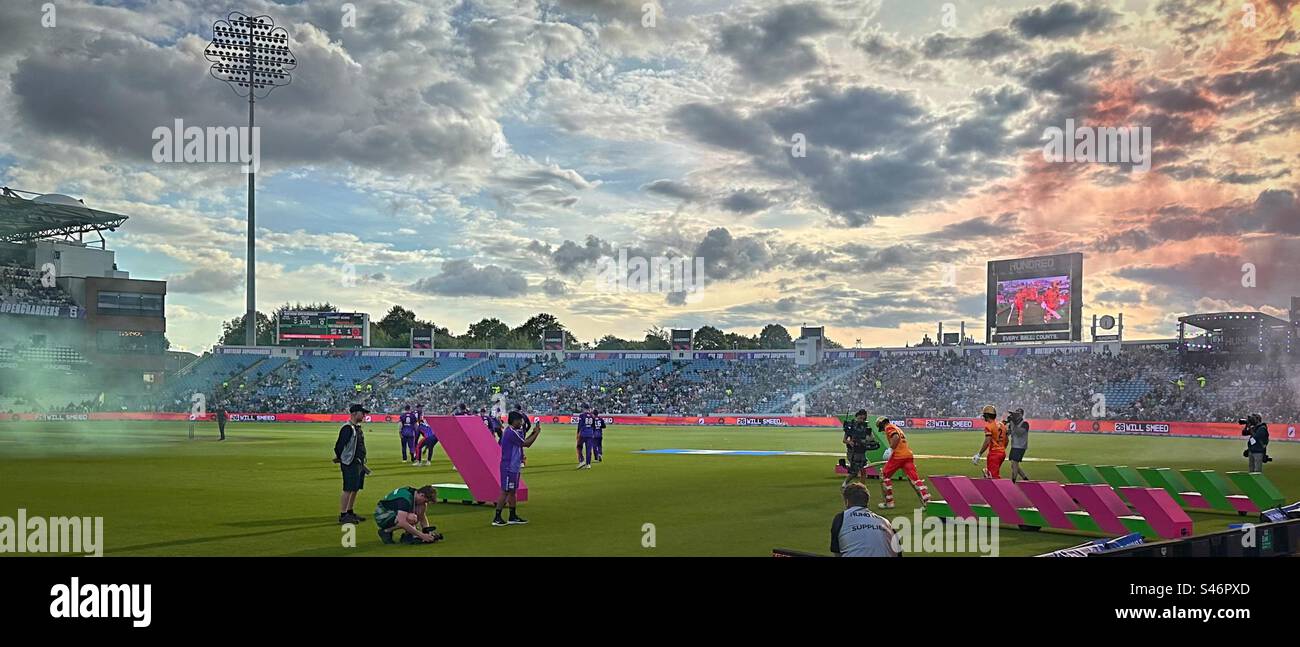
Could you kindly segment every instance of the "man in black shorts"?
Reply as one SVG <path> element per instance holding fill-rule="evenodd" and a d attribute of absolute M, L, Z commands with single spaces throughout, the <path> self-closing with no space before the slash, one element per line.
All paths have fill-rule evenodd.
<path fill-rule="evenodd" d="M 366 518 L 356 515 L 353 509 L 357 493 L 364 487 L 364 477 L 371 472 L 365 465 L 366 453 L 363 434 L 360 424 L 369 412 L 361 404 L 354 404 L 349 408 L 350 422 L 341 428 L 334 449 L 335 457 L 333 462 L 340 464 L 343 483 L 339 520 L 340 524 L 363 522 Z"/>
<path fill-rule="evenodd" d="M 1021 466 L 1027 450 L 1029 437 L 1029 424 L 1024 418 L 1024 411 L 1022 407 L 1009 412 L 1007 422 L 1008 432 L 1010 440 L 1010 450 L 1009 457 L 1011 469 L 1011 477 L 1013 482 L 1030 479 Z"/>
<path fill-rule="evenodd" d="M 868 414 L 865 409 L 859 409 L 852 420 L 843 423 L 844 435 L 843 443 L 846 445 L 847 473 L 843 486 L 847 486 L 853 480 L 862 478 L 862 473 L 867 464 L 866 451 L 879 448 L 879 444 L 874 439 L 870 425 L 867 421 Z"/>

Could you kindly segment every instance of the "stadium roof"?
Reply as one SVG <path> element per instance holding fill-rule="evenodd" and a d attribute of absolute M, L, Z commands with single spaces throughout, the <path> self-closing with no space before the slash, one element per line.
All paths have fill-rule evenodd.
<path fill-rule="evenodd" d="M 1261 324 L 1265 327 L 1288 326 L 1288 321 L 1259 312 L 1221 312 L 1196 314 L 1179 317 L 1180 322 L 1192 325 L 1207 330 L 1219 330 L 1240 329 L 1250 327 L 1258 328 Z"/>
<path fill-rule="evenodd" d="M 18 243 L 50 238 L 74 236 L 84 233 L 115 229 L 123 224 L 127 216 L 80 206 L 25 200 L 7 190 L 0 197 L 0 241 Z"/>

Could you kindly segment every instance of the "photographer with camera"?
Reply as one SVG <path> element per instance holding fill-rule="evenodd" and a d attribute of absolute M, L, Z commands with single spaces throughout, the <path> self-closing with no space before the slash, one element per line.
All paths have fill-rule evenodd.
<path fill-rule="evenodd" d="M 879 449 L 879 444 L 874 438 L 870 424 L 867 420 L 868 414 L 865 409 L 859 409 L 851 420 L 843 422 L 844 437 L 843 442 L 846 446 L 846 456 L 848 473 L 842 487 L 847 487 L 853 480 L 863 478 L 863 472 L 867 464 L 866 451 Z"/>
<path fill-rule="evenodd" d="M 1247 447 L 1243 452 L 1243 457 L 1248 458 L 1248 472 L 1262 472 L 1263 465 L 1272 460 L 1267 454 L 1267 447 L 1269 440 L 1268 427 L 1263 423 L 1261 414 L 1253 413 L 1246 418 L 1238 420 L 1238 424 L 1244 425 L 1241 434 L 1248 437 Z"/>

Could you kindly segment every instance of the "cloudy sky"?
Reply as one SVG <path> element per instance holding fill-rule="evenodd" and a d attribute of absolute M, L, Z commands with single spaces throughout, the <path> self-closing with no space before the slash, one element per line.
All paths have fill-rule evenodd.
<path fill-rule="evenodd" d="M 1132 336 L 1167 337 L 1181 313 L 1242 308 L 1281 314 L 1300 283 L 1300 0 L 1131 0 L 1004 2 L 905 0 L 635 0 L 339 0 L 278 3 L 252 0 L 241 4 L 289 28 L 298 65 L 289 84 L 258 104 L 262 165 L 258 179 L 259 307 L 319 299 L 379 316 L 396 302 L 456 332 L 487 315 L 515 325 L 539 310 L 556 314 L 584 341 L 609 333 L 638 338 L 648 326 L 715 326 L 752 333 L 767 322 L 823 324 L 837 342 L 891 345 L 916 341 L 941 321 L 981 328 L 986 260 L 1071 251 L 1085 253 L 1085 316 L 1123 311 Z M 236 165 L 155 163 L 153 131 L 182 119 L 187 127 L 245 124 L 247 104 L 210 74 L 203 51 L 230 3 L 170 0 L 113 2 L 10 0 L 0 3 L 0 184 L 31 191 L 67 193 L 132 218 L 109 242 L 132 277 L 168 280 L 169 337 L 175 347 L 199 352 L 217 340 L 220 321 L 242 314 L 246 180 Z M 1092 126 L 1150 127 L 1154 159 L 1148 172 L 1129 164 L 1049 163 L 1043 159 L 1044 132 L 1069 120 Z M 703 258 L 707 276 L 701 294 L 610 294 L 594 280 L 598 259 L 624 249 L 631 255 Z M 1245 263 L 1255 267 L 1255 287 L 1241 285 Z"/>

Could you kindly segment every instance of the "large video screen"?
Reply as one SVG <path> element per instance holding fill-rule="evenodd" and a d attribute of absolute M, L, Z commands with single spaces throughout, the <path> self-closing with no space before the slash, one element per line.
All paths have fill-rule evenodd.
<path fill-rule="evenodd" d="M 340 347 L 368 347 L 369 337 L 369 315 L 362 313 L 284 311 L 277 317 L 277 345 Z"/>
<path fill-rule="evenodd" d="M 990 343 L 1032 341 L 1079 340 L 1081 336 L 1082 298 L 1082 254 L 1074 253 L 1049 256 L 993 261 L 988 262 L 987 339 Z"/>

